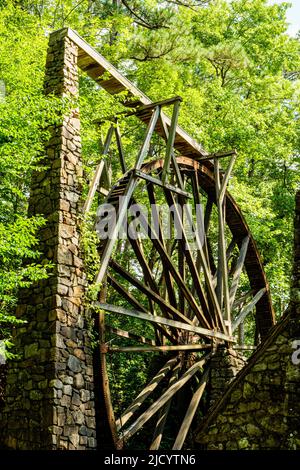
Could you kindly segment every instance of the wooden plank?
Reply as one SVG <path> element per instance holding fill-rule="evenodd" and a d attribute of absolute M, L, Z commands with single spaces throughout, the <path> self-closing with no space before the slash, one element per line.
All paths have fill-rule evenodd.
<path fill-rule="evenodd" d="M 195 352 L 204 350 L 212 348 L 210 344 L 203 344 L 205 345 L 197 344 L 186 344 L 182 345 L 171 345 L 155 346 L 157 345 L 141 347 L 132 346 L 124 347 L 106 346 L 106 351 L 109 353 L 119 352 L 130 353 L 135 352 L 139 353 L 156 352 L 184 351 Z M 154 340 L 149 340 L 143 337 L 129 333 L 122 330 L 109 328 L 112 330 L 117 330 L 122 332 L 120 334 L 116 332 L 119 336 L 126 337 L 130 339 L 135 339 L 142 343 L 149 344 L 151 341 L 155 344 Z M 128 335 L 124 334 L 128 333 Z"/>
<path fill-rule="evenodd" d="M 119 283 L 115 277 L 110 273 L 108 273 L 107 276 L 108 283 L 123 297 L 133 306 L 139 310 L 147 312 L 147 310 L 129 291 L 129 290 L 124 288 L 121 283 Z"/>
<path fill-rule="evenodd" d="M 161 180 L 145 173 L 142 171 L 138 170 L 134 170 L 135 175 L 143 179 L 156 185 L 167 189 L 173 192 L 181 195 L 187 198 L 191 198 L 191 194 L 181 189 L 167 183 L 164 184 Z"/>
<path fill-rule="evenodd" d="M 153 228 L 149 226 L 147 218 L 144 214 L 142 210 L 140 212 L 140 219 L 143 220 L 143 224 L 148 225 L 151 235 L 153 244 L 156 248 L 164 262 L 167 264 L 168 268 L 172 275 L 178 286 L 182 291 L 187 301 L 196 315 L 198 315 L 202 313 L 198 305 L 193 296 L 189 290 L 175 267 L 170 257 L 166 251 L 164 246 L 159 237 Z"/>
<path fill-rule="evenodd" d="M 250 239 L 249 235 L 243 239 L 240 251 L 234 271 L 230 290 L 229 295 L 230 308 L 232 308 L 235 298 L 238 287 L 241 274 L 243 269 L 246 256 Z"/>
<path fill-rule="evenodd" d="M 118 306 L 110 304 L 94 301 L 92 305 L 101 309 L 109 312 L 121 314 L 148 321 L 156 324 L 156 323 L 195 333 L 205 337 L 221 339 L 230 342 L 235 342 L 235 340 L 231 337 L 222 333 L 210 330 L 200 327 L 169 319 L 156 315 L 155 316 L 148 313 L 141 312 L 136 310 L 130 310 L 123 307 Z"/>
<path fill-rule="evenodd" d="M 236 319 L 233 321 L 232 328 L 232 332 L 234 332 L 241 322 L 243 322 L 248 314 L 252 311 L 256 304 L 266 292 L 266 288 L 261 288 L 257 293 L 248 305 L 243 308 Z"/>
<path fill-rule="evenodd" d="M 96 192 L 99 185 L 100 179 L 105 166 L 105 162 L 103 158 L 98 165 L 95 172 L 91 183 L 89 189 L 88 193 L 87 198 L 83 207 L 83 214 L 89 212 Z M 108 152 L 110 145 L 112 137 L 114 131 L 113 126 L 111 126 L 108 131 L 106 138 L 102 155 L 106 155 Z"/>
<path fill-rule="evenodd" d="M 194 393 L 184 418 L 174 444 L 171 450 L 181 450 L 189 430 L 198 407 L 200 401 L 202 397 L 208 380 L 209 370 L 208 368 L 201 378 L 200 383 L 195 393 Z"/>
<path fill-rule="evenodd" d="M 147 344 L 151 346 L 155 347 L 156 345 L 155 341 L 140 335 L 118 328 L 113 327 L 109 325 L 106 325 L 106 330 L 118 336 L 136 341 L 143 344 Z M 109 352 L 115 349 L 114 347 L 107 346 L 107 348 Z"/>
<path fill-rule="evenodd" d="M 145 388 L 139 393 L 135 399 L 118 420 L 116 420 L 116 425 L 118 431 L 123 428 L 128 421 L 140 407 L 142 404 L 155 389 L 159 384 L 167 375 L 171 371 L 178 361 L 177 356 L 167 361 L 166 363 L 153 378 Z"/>
<path fill-rule="evenodd" d="M 211 355 L 209 354 L 196 363 L 191 367 L 182 375 L 180 379 L 170 386 L 166 392 L 157 400 L 128 428 L 121 434 L 121 438 L 119 442 L 125 442 L 143 427 L 146 422 L 158 411 L 163 407 L 166 402 L 167 402 L 201 369 L 210 357 Z"/>

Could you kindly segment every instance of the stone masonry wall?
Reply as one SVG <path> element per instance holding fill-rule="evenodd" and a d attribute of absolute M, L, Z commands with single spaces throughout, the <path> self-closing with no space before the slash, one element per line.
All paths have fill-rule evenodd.
<path fill-rule="evenodd" d="M 207 417 L 200 426 L 196 440 L 202 448 L 226 450 L 237 449 L 300 449 L 300 299 L 300 192 L 296 198 L 295 233 L 295 259 L 291 303 L 290 307 L 278 324 L 274 327 L 265 341 L 254 354 L 247 365 L 237 376 L 220 400 L 216 402 Z"/>
<path fill-rule="evenodd" d="M 28 322 L 15 330 L 15 343 L 21 358 L 9 364 L 5 394 L 5 406 L 0 415 L 0 441 L 3 446 L 16 449 L 92 449 L 96 447 L 92 357 L 82 303 L 86 282 L 84 276 L 79 244 L 78 215 L 81 211 L 79 202 L 81 191 L 80 180 L 82 176 L 80 152 L 80 123 L 77 109 L 65 116 L 61 124 L 50 128 L 51 135 L 46 147 L 42 171 L 35 173 L 32 180 L 29 214 L 44 214 L 48 224 L 39 232 L 41 262 L 51 261 L 55 264 L 51 277 L 21 292 L 17 315 Z M 45 93 L 76 98 L 78 90 L 77 48 L 66 36 L 67 29 L 51 34 L 46 66 Z"/>
<path fill-rule="evenodd" d="M 244 367 L 246 361 L 242 357 L 237 351 L 228 348 L 224 346 L 218 348 L 211 360 L 210 372 L 209 389 L 209 406 L 213 405 L 223 394 L 225 389 L 232 381 L 240 370 Z"/>

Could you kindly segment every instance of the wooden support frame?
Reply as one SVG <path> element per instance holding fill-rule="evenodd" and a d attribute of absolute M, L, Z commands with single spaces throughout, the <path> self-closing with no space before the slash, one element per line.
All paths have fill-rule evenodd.
<path fill-rule="evenodd" d="M 156 315 L 152 315 L 148 313 L 142 312 L 135 310 L 130 310 L 123 307 L 113 305 L 99 302 L 93 302 L 94 309 L 96 307 L 108 312 L 117 313 L 148 321 L 155 324 L 159 324 L 168 326 L 173 327 L 191 332 L 206 337 L 211 338 L 215 338 L 230 342 L 231 343 L 235 343 L 234 339 L 225 334 L 200 327 L 186 323 L 181 322 L 169 319 Z"/>

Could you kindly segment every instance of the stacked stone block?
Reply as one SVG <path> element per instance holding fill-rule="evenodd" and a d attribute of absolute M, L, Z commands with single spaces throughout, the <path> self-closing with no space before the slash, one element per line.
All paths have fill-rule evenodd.
<path fill-rule="evenodd" d="M 60 125 L 54 125 L 49 128 L 50 138 L 46 145 L 42 170 L 33 174 L 29 207 L 29 215 L 43 214 L 47 222 L 39 233 L 41 258 L 41 263 L 52 262 L 54 266 L 50 278 L 21 291 L 17 315 L 27 322 L 15 330 L 15 345 L 20 357 L 9 365 L 5 395 L 5 405 L 0 416 L 0 442 L 6 447 L 20 449 L 94 449 L 96 445 L 93 363 L 87 324 L 83 304 L 83 298 L 86 285 L 79 242 L 80 238 L 79 223 L 82 168 L 81 162 L 80 125 L 78 110 L 74 108 L 63 117 Z M 45 94 L 52 93 L 76 101 L 78 91 L 77 48 L 66 36 L 67 29 L 51 34 L 46 67 Z"/>

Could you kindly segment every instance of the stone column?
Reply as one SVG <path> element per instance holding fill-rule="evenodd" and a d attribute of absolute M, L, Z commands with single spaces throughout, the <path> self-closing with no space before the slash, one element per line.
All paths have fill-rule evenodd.
<path fill-rule="evenodd" d="M 82 302 L 86 284 L 79 244 L 79 226 L 80 202 L 82 170 L 80 152 L 80 123 L 77 109 L 62 118 L 61 124 L 50 126 L 50 138 L 46 145 L 43 169 L 33 175 L 29 208 L 29 215 L 43 214 L 47 222 L 39 235 L 40 241 L 41 263 L 52 261 L 54 266 L 51 277 L 21 292 L 17 315 L 28 322 L 15 331 L 15 344 L 20 357 L 9 365 L 5 395 L 5 406 L 0 416 L 0 440 L 3 446 L 19 449 L 91 449 L 96 447 L 92 356 L 87 325 Z M 77 46 L 69 40 L 66 29 L 51 34 L 46 65 L 45 94 L 53 93 L 58 96 L 67 96 L 76 101 L 78 91 Z"/>
<path fill-rule="evenodd" d="M 208 407 L 212 406 L 217 399 L 221 398 L 230 382 L 232 381 L 245 364 L 246 362 L 239 353 L 232 349 L 228 348 L 224 346 L 219 346 L 215 354 L 211 360 L 211 366 L 209 386 L 209 400 Z"/>

